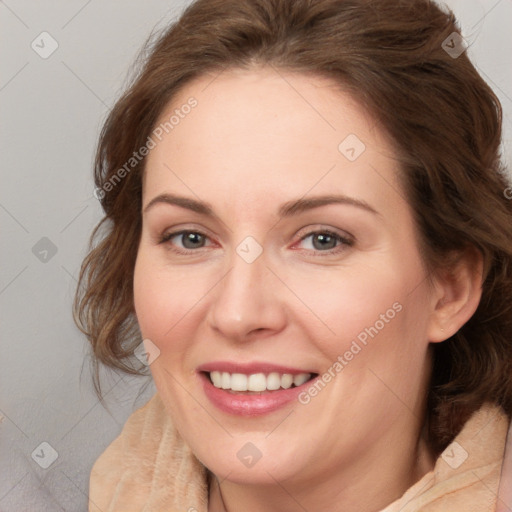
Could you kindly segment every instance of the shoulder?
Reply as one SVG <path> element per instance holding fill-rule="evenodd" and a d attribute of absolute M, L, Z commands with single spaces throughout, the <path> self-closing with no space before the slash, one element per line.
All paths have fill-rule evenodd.
<path fill-rule="evenodd" d="M 495 512 L 508 428 L 509 428 L 509 419 L 501 407 L 487 403 L 471 416 L 455 439 L 443 452 L 436 461 L 435 467 L 418 482 L 408 489 L 401 498 L 387 507 L 382 512 L 443 512 L 447 510 L 463 510 L 469 512 Z"/>
<path fill-rule="evenodd" d="M 148 402 L 129 417 L 119 435 L 106 449 L 95 462 L 91 471 L 89 489 L 90 511 L 94 512 L 143 510 L 152 501 L 169 506 L 180 500 L 200 502 L 205 499 L 205 469 L 192 453 L 175 428 L 158 394 L 155 394 Z"/>

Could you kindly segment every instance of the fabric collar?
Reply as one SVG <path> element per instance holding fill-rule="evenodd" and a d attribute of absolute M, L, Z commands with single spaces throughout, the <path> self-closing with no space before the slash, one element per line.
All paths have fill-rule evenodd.
<path fill-rule="evenodd" d="M 198 460 L 173 426 L 158 393 L 129 417 L 120 434 L 107 448 L 96 461 L 91 471 L 89 490 L 89 512 L 207 512 L 208 506 L 207 470 Z M 434 469 L 406 491 L 402 497 L 385 508 L 380 512 L 432 512 L 463 511 L 494 512 L 509 420 L 501 407 L 486 404 L 471 416 L 460 433 L 437 460 Z"/>

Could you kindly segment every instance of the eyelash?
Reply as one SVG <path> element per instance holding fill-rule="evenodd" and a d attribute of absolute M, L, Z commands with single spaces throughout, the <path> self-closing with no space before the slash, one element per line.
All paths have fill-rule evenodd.
<path fill-rule="evenodd" d="M 312 231 L 300 238 L 299 242 L 301 242 L 313 235 L 327 235 L 335 238 L 340 243 L 336 248 L 323 251 L 313 249 L 312 252 L 315 257 L 320 256 L 337 254 L 354 245 L 354 241 L 348 237 L 344 237 L 337 233 L 327 229 Z M 160 244 L 168 243 L 172 238 L 186 234 L 196 234 L 206 238 L 209 236 L 199 231 L 189 230 L 181 230 L 175 232 L 167 233 L 160 238 L 159 243 Z M 168 244 L 171 251 L 183 255 L 189 255 L 198 250 L 206 248 L 204 247 L 200 247 L 196 249 L 186 249 L 178 248 L 170 244 Z"/>

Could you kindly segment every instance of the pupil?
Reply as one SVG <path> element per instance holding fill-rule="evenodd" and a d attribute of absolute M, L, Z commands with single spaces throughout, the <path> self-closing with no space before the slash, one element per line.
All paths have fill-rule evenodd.
<path fill-rule="evenodd" d="M 184 240 L 184 246 L 187 248 L 197 248 L 198 246 L 202 246 L 202 244 L 201 235 L 197 233 L 189 233 L 185 235 Z M 191 246 L 187 246 L 190 242 Z"/>
<path fill-rule="evenodd" d="M 313 245 L 314 245 L 316 249 L 334 248 L 335 246 L 336 240 L 333 236 L 324 234 L 320 234 L 313 238 Z M 315 244 L 316 240 L 320 242 L 320 244 Z M 330 241 L 331 242 L 330 246 L 328 246 Z"/>

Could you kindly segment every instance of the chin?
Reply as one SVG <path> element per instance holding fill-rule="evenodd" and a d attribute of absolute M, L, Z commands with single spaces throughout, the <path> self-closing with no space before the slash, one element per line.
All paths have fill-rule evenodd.
<path fill-rule="evenodd" d="M 222 483 L 223 480 L 242 485 L 270 485 L 275 486 L 276 481 L 285 481 L 290 479 L 295 475 L 295 471 L 282 471 L 282 466 L 292 464 L 283 462 L 282 465 L 273 461 L 272 465 L 267 465 L 261 461 L 251 468 L 233 468 L 232 460 L 223 462 L 217 461 L 211 466 L 207 466 L 209 470 L 217 476 Z"/>
<path fill-rule="evenodd" d="M 277 481 L 293 480 L 297 477 L 300 470 L 298 466 L 299 459 L 296 454 L 292 454 L 276 457 L 279 448 L 273 447 L 264 448 L 262 443 L 254 442 L 261 447 L 259 451 L 251 441 L 246 441 L 242 438 L 237 437 L 232 439 L 228 446 L 221 447 L 217 453 L 211 451 L 211 444 L 207 447 L 198 447 L 198 450 L 192 449 L 200 461 L 214 474 L 218 477 L 220 481 L 227 480 L 234 483 L 252 485 L 275 485 Z"/>

